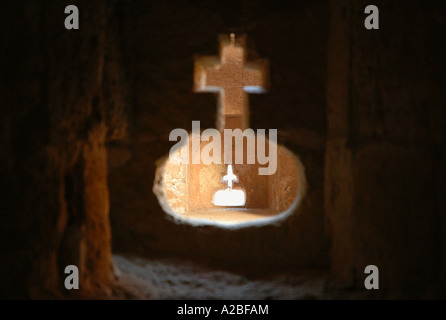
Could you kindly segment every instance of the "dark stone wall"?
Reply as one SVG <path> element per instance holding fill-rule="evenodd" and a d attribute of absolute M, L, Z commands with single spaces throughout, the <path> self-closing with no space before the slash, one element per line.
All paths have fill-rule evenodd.
<path fill-rule="evenodd" d="M 326 200 L 327 227 L 333 240 L 332 257 L 334 274 L 352 279 L 359 287 L 363 286 L 365 265 L 374 264 L 380 269 L 380 295 L 390 297 L 404 296 L 409 298 L 445 295 L 445 230 L 444 181 L 445 105 L 446 99 L 442 91 L 445 84 L 446 46 L 443 40 L 446 25 L 444 4 L 438 2 L 406 1 L 375 1 L 380 13 L 380 30 L 367 31 L 364 27 L 364 9 L 369 3 L 362 1 L 332 1 L 328 56 L 327 113 L 328 128 L 326 166 Z"/>
<path fill-rule="evenodd" d="M 73 1 L 81 10 L 81 30 L 67 31 L 64 26 L 64 3 L 53 1 L 40 2 L 20 1 L 6 4 L 0 12 L 2 49 L 0 53 L 0 103 L 2 115 L 0 119 L 0 195 L 1 233 L 0 250 L 1 258 L 0 295 L 7 297 L 56 297 L 63 286 L 65 265 L 74 264 L 80 268 L 81 294 L 98 294 L 104 292 L 112 279 L 109 213 L 109 196 L 107 184 L 107 156 L 104 141 L 125 135 L 125 121 L 121 121 L 123 112 L 122 95 L 115 87 L 119 79 L 117 56 L 109 23 L 113 6 L 111 2 L 99 1 Z"/>

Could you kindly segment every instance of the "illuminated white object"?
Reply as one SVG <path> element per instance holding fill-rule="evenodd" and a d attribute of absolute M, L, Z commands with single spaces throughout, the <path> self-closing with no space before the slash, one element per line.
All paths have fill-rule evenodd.
<path fill-rule="evenodd" d="M 228 183 L 228 187 L 224 190 L 220 190 L 215 193 L 213 197 L 213 204 L 217 206 L 244 206 L 246 202 L 246 198 L 244 190 L 239 189 L 232 189 L 233 182 L 238 182 L 237 176 L 233 172 L 232 165 L 228 165 L 227 174 L 223 177 L 223 181 Z"/>
<path fill-rule="evenodd" d="M 235 182 L 238 183 L 238 179 L 236 175 L 234 174 L 232 169 L 232 165 L 228 165 L 227 175 L 224 176 L 222 180 L 228 183 L 228 189 L 232 189 L 232 185 L 234 181 Z"/>

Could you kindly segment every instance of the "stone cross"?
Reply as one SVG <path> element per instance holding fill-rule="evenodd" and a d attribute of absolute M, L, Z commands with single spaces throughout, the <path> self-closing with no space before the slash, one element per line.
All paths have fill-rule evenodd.
<path fill-rule="evenodd" d="M 248 93 L 260 93 L 265 92 L 268 85 L 268 80 L 267 76 L 268 64 L 267 60 L 261 60 L 254 62 L 246 62 L 246 37 L 242 35 L 236 38 L 234 34 L 229 35 L 231 36 L 223 35 L 219 37 L 220 46 L 219 53 L 219 57 L 198 57 L 195 61 L 194 84 L 194 91 L 199 92 L 215 92 L 219 93 L 218 101 L 217 120 L 217 130 L 241 128 L 243 130 L 249 127 L 249 108 Z"/>

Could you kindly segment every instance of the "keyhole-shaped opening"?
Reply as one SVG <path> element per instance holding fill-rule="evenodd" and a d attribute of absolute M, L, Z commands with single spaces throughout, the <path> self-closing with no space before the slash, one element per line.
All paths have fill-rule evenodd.
<path fill-rule="evenodd" d="M 181 163 L 182 156 L 180 147 L 173 156 L 165 158 L 159 161 L 153 189 L 162 208 L 174 222 L 195 225 L 212 225 L 225 228 L 237 228 L 278 223 L 297 211 L 299 205 L 305 193 L 305 183 L 304 168 L 298 157 L 283 146 L 277 144 L 277 166 L 274 174 L 268 175 L 259 175 L 259 167 L 266 167 L 258 163 L 250 164 L 232 164 L 230 170 L 228 164 L 203 164 Z M 228 179 L 232 179 L 231 192 L 229 188 Z M 201 149 L 206 146 L 206 142 L 201 142 Z M 226 206 L 224 201 L 228 201 Z"/>

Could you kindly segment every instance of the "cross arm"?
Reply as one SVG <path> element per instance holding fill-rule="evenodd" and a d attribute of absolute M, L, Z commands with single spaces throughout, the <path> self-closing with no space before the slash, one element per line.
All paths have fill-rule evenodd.
<path fill-rule="evenodd" d="M 263 93 L 267 91 L 269 87 L 269 78 L 268 73 L 269 67 L 269 63 L 267 59 L 259 59 L 256 61 L 246 63 L 245 68 L 245 78 L 244 91 L 251 93 Z"/>
<path fill-rule="evenodd" d="M 207 75 L 208 71 L 213 69 L 220 64 L 220 60 L 216 57 L 210 56 L 200 56 L 195 58 L 194 69 L 194 77 L 193 92 L 219 92 L 222 88 L 215 86 L 215 87 L 207 85 Z"/>

